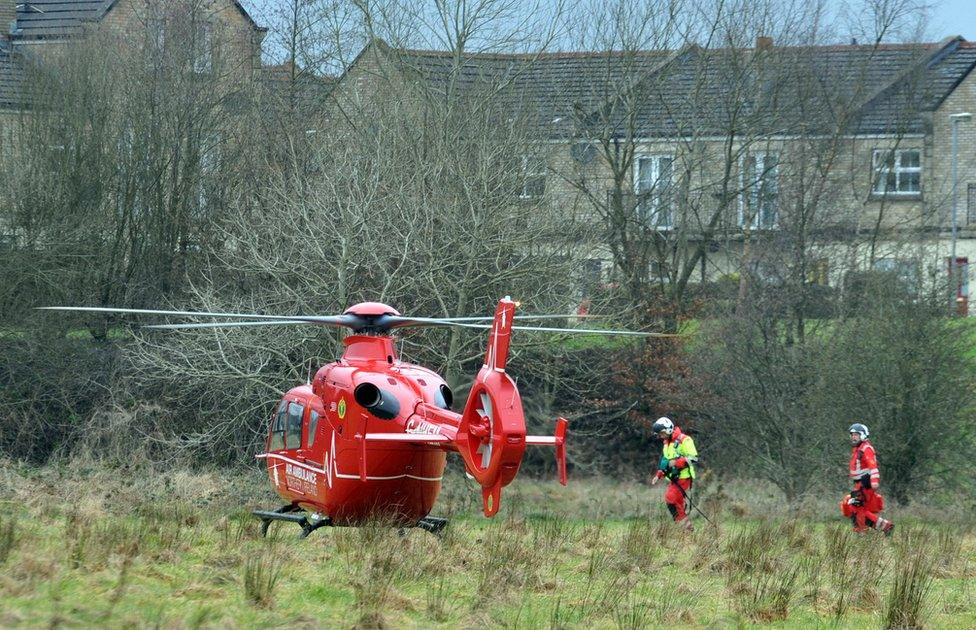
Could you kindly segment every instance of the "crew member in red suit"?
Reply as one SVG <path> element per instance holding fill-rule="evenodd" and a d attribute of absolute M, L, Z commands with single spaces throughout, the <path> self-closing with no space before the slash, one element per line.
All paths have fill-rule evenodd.
<path fill-rule="evenodd" d="M 695 476 L 695 464 L 699 458 L 693 439 L 684 433 L 668 417 L 660 417 L 652 427 L 652 431 L 662 440 L 663 448 L 658 470 L 651 482 L 654 486 L 661 478 L 668 478 L 669 484 L 664 495 L 666 505 L 676 523 L 681 523 L 689 531 L 693 529 L 691 520 L 687 518 L 686 500 Z"/>
<path fill-rule="evenodd" d="M 884 499 L 877 491 L 880 481 L 878 465 L 874 448 L 867 439 L 869 434 L 867 426 L 856 422 L 849 428 L 852 451 L 849 468 L 850 478 L 853 484 L 853 491 L 841 501 L 840 508 L 845 517 L 850 518 L 856 532 L 863 532 L 870 528 L 878 530 L 890 537 L 895 525 L 889 520 L 882 518 L 880 514 L 884 507 Z"/>

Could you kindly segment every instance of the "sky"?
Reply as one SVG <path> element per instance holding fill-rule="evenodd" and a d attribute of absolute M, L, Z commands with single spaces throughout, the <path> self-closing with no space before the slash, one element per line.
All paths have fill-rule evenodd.
<path fill-rule="evenodd" d="M 976 0 L 943 0 L 933 9 L 931 30 L 939 37 L 954 35 L 961 35 L 971 41 L 976 41 Z"/>
<path fill-rule="evenodd" d="M 976 41 L 976 0 L 915 0 L 928 6 L 929 18 L 925 40 L 938 41 L 945 37 L 953 35 L 961 35 L 969 41 Z M 286 6 L 290 0 L 241 0 L 242 4 L 250 11 L 259 24 L 271 26 L 264 17 L 270 8 Z M 845 0 L 826 0 L 829 6 L 836 5 L 838 11 L 849 3 Z M 265 44 L 274 46 L 272 37 Z M 416 0 L 420 2 L 433 2 L 433 0 Z"/>

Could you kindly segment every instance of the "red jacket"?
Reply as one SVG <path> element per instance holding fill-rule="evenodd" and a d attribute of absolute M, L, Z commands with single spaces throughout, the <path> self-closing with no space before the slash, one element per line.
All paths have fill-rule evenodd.
<path fill-rule="evenodd" d="M 867 475 L 870 479 L 870 488 L 878 488 L 880 481 L 880 476 L 874 447 L 867 440 L 863 440 L 857 446 L 853 447 L 849 467 L 851 480 L 857 482 Z"/>

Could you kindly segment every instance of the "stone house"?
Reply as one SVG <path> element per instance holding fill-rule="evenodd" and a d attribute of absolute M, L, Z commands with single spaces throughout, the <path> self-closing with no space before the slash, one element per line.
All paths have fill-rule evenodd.
<path fill-rule="evenodd" d="M 261 46 L 267 29 L 257 25 L 240 3 L 234 0 L 34 0 L 27 2 L 16 0 L 0 0 L 0 129 L 18 113 L 29 109 L 24 100 L 27 63 L 64 52 L 69 43 L 94 34 L 118 38 L 125 42 L 141 45 L 148 41 L 161 47 L 164 43 L 169 29 L 186 28 L 184 22 L 190 21 L 192 33 L 180 33 L 181 41 L 193 41 L 192 70 L 198 73 L 211 73 L 218 58 L 230 69 L 229 78 L 234 81 L 250 79 L 261 67 Z"/>
<path fill-rule="evenodd" d="M 687 271 L 694 279 L 712 280 L 750 268 L 771 280 L 797 270 L 781 254 L 801 237 L 814 244 L 800 271 L 809 282 L 840 285 L 852 265 L 890 271 L 904 276 L 944 278 L 953 246 L 964 268 L 957 290 L 968 297 L 969 261 L 976 258 L 976 120 L 953 115 L 976 112 L 976 45 L 956 36 L 935 43 L 793 47 L 777 47 L 769 38 L 758 38 L 753 49 L 708 49 L 693 46 L 671 51 L 458 55 L 445 51 L 393 49 L 381 42 L 370 43 L 339 80 L 335 95 L 349 107 L 366 102 L 379 80 L 423 84 L 425 90 L 470 92 L 475 98 L 489 86 L 528 127 L 539 149 L 512 157 L 524 171 L 518 198 L 546 197 L 550 203 L 576 208 L 582 198 L 597 199 L 595 213 L 605 223 L 615 221 L 651 246 L 639 262 L 668 283 Z M 621 264 L 621 254 L 594 238 L 587 272 L 597 274 Z M 952 235 L 954 154 L 958 173 L 955 240 Z M 953 153 L 953 126 L 958 133 L 958 151 Z M 852 251 L 838 245 L 860 242 Z"/>

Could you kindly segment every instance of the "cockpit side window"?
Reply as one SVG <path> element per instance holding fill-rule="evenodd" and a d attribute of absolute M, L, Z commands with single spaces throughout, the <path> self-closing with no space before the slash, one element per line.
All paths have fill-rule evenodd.
<path fill-rule="evenodd" d="M 314 409 L 310 411 L 310 416 L 308 425 L 307 442 L 307 447 L 310 448 L 313 446 L 316 434 L 319 416 L 319 415 Z"/>
<path fill-rule="evenodd" d="M 271 423 L 269 447 L 269 451 L 282 450 L 285 446 L 284 436 L 285 428 L 285 419 L 287 415 L 288 405 L 287 401 L 282 401 L 278 407 L 275 414 L 272 419 Z"/>
<path fill-rule="evenodd" d="M 302 419 L 304 412 L 304 408 L 301 404 L 292 402 L 288 404 L 287 415 L 287 425 L 285 437 L 285 449 L 296 449 L 301 447 L 301 437 Z"/>

